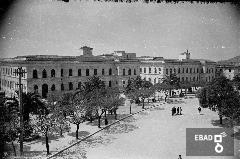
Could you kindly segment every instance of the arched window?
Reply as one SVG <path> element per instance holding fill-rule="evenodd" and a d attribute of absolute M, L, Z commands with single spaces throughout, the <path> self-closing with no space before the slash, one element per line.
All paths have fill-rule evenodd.
<path fill-rule="evenodd" d="M 55 70 L 53 68 L 51 71 L 51 77 L 55 77 Z"/>
<path fill-rule="evenodd" d="M 42 78 L 47 78 L 47 73 L 45 69 L 42 71 Z"/>
<path fill-rule="evenodd" d="M 72 76 L 72 69 L 69 69 L 69 76 Z"/>
<path fill-rule="evenodd" d="M 36 85 L 34 85 L 34 92 L 37 93 L 38 93 L 38 86 Z"/>
<path fill-rule="evenodd" d="M 156 84 L 156 78 L 154 78 L 154 84 Z"/>
<path fill-rule="evenodd" d="M 48 90 L 48 85 L 47 84 L 43 84 L 42 87 L 42 96 L 43 98 L 47 98 Z"/>
<path fill-rule="evenodd" d="M 186 68 L 186 73 L 188 73 L 188 68 Z"/>
<path fill-rule="evenodd" d="M 109 75 L 112 75 L 112 69 L 110 67 L 109 71 Z"/>
<path fill-rule="evenodd" d="M 71 82 L 69 82 L 69 90 L 73 90 L 73 83 Z"/>
<path fill-rule="evenodd" d="M 178 68 L 178 73 L 180 73 L 180 68 Z"/>
<path fill-rule="evenodd" d="M 61 86 L 61 90 L 64 91 L 64 84 L 62 82 Z"/>
<path fill-rule="evenodd" d="M 170 67 L 170 76 L 172 73 L 172 69 Z"/>
<path fill-rule="evenodd" d="M 134 75 L 136 75 L 136 69 L 134 69 Z"/>
<path fill-rule="evenodd" d="M 38 78 L 37 70 L 33 70 L 33 78 Z"/>
<path fill-rule="evenodd" d="M 86 69 L 86 76 L 89 76 L 89 69 Z"/>
<path fill-rule="evenodd" d="M 54 83 L 51 87 L 51 91 L 55 91 L 55 86 Z"/>
<path fill-rule="evenodd" d="M 157 68 L 155 68 L 155 74 L 157 74 Z"/>
<path fill-rule="evenodd" d="M 131 75 L 131 69 L 128 70 L 128 75 Z"/>

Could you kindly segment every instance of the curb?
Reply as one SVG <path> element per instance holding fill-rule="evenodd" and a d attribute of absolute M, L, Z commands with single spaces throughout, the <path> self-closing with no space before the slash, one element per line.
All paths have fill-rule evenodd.
<path fill-rule="evenodd" d="M 51 155 L 45 158 L 46 159 L 50 159 L 57 156 L 57 155 L 70 148 L 83 141 L 98 133 L 107 128 L 121 121 L 134 115 L 142 112 L 155 107 L 160 106 L 158 105 L 153 105 L 153 106 L 146 108 L 143 109 L 137 112 L 130 114 L 125 117 L 118 120 L 108 125 L 93 133 L 83 138 L 76 142 L 71 145 L 70 145 L 54 154 Z"/>

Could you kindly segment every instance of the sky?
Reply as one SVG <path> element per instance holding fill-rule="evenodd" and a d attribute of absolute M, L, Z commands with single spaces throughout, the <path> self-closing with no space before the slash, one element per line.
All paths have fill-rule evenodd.
<path fill-rule="evenodd" d="M 200 59 L 208 59 L 216 61 L 229 59 L 240 54 L 240 16 L 236 6 L 226 3 L 213 3 L 205 4 L 184 2 L 176 4 L 172 3 L 141 3 L 143 2 L 131 3 L 96 2 L 72 0 L 68 3 L 55 0 L 17 0 L 11 7 L 5 17 L 0 30 L 0 58 L 12 57 L 26 55 L 56 55 L 77 56 L 81 54 L 79 48 L 85 45 L 93 48 L 93 54 L 97 55 L 110 53 L 119 50 L 137 54 L 137 56 L 160 56 L 166 58 L 177 58 L 180 53 L 184 52 L 188 49 L 191 54 L 191 58 Z"/>

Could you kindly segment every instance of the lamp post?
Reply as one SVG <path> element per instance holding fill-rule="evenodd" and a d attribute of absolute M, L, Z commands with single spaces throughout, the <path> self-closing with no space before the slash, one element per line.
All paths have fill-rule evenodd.
<path fill-rule="evenodd" d="M 19 85 L 19 103 L 20 119 L 20 154 L 22 157 L 23 153 L 23 139 L 24 127 L 23 114 L 22 99 L 22 86 L 21 82 L 23 74 L 27 73 L 24 71 L 23 71 L 22 67 L 18 67 L 17 71 L 13 72 L 16 73 L 18 76 L 19 74 L 19 84 L 16 85 Z"/>

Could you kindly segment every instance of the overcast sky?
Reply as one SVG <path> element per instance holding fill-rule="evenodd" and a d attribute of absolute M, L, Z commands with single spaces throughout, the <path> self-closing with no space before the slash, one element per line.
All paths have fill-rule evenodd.
<path fill-rule="evenodd" d="M 229 58 L 240 55 L 240 18 L 235 6 L 227 3 L 207 4 L 188 3 L 166 4 L 162 3 L 158 4 L 135 3 L 91 2 L 72 0 L 68 3 L 54 0 L 18 0 L 11 8 L 5 18 L 3 27 L 1 26 L 0 47 L 1 57 L 14 57 L 20 55 L 49 54 L 58 55 L 71 55 L 75 56 L 80 54 L 79 48 L 84 45 L 92 47 L 95 55 L 110 53 L 116 50 L 122 50 L 137 53 L 137 56 L 161 56 L 165 58 L 178 58 L 179 53 L 189 50 L 192 58 L 197 58 L 210 59 L 215 61 Z"/>

